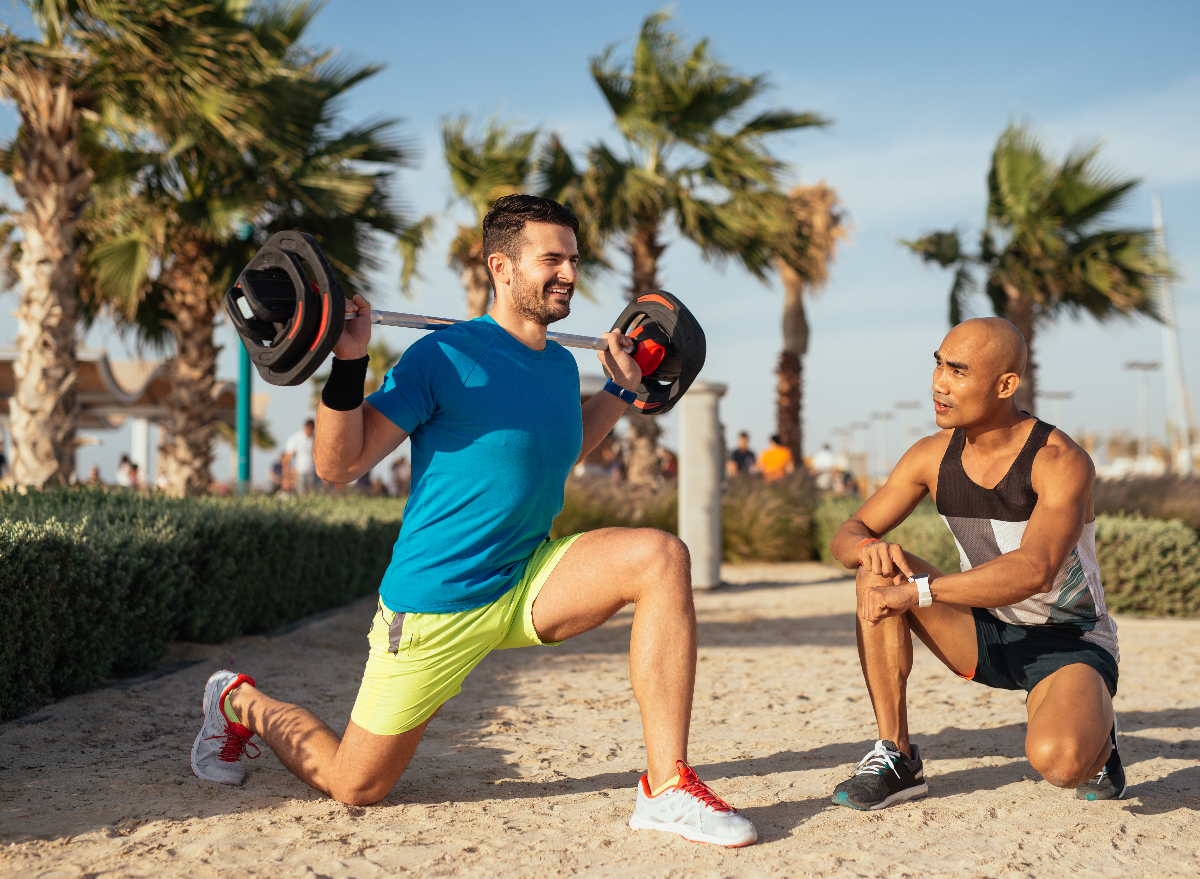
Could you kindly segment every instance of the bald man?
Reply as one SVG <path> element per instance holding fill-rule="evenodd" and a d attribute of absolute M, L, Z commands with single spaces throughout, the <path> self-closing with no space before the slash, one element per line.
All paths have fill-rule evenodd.
<path fill-rule="evenodd" d="M 1125 793 L 1125 774 L 1118 755 L 1112 699 L 1117 687 L 1119 657 L 1115 624 L 1106 611 L 1094 546 L 1093 464 L 1086 452 L 1061 431 L 1019 410 L 1014 401 L 1028 357 L 1025 341 L 1013 324 L 998 318 L 965 321 L 950 332 L 934 355 L 932 401 L 939 432 L 912 445 L 881 488 L 839 529 L 830 549 L 847 568 L 857 570 L 857 630 L 860 661 L 876 717 L 879 741 L 834 793 L 833 802 L 867 811 L 928 794 L 919 747 L 910 740 L 905 691 L 913 663 L 911 634 L 915 633 L 953 673 L 986 686 L 1026 691 L 1028 724 L 1024 753 L 1043 778 L 1085 800 L 1118 799 Z M 960 555 L 961 573 L 945 573 L 882 537 L 904 521 L 928 492 L 954 536 Z"/>

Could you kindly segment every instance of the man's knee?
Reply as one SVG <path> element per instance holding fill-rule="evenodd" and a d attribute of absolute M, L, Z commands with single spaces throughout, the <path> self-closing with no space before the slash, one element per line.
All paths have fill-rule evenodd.
<path fill-rule="evenodd" d="M 643 588 L 668 589 L 690 588 L 691 558 L 686 544 L 676 536 L 656 529 L 639 529 L 634 559 L 641 577 Z"/>
<path fill-rule="evenodd" d="M 339 781 L 334 784 L 328 794 L 335 800 L 349 806 L 364 806 L 373 804 L 383 799 L 389 792 L 394 785 L 394 783 L 385 787 L 384 783 L 372 782 L 362 785 L 349 784 Z"/>
<path fill-rule="evenodd" d="M 1026 755 L 1034 769 L 1048 782 L 1054 786 L 1073 789 L 1089 779 L 1092 766 L 1097 762 L 1099 755 L 1088 748 L 1081 742 L 1066 738 L 1052 739 L 1046 738 L 1026 742 Z"/>
<path fill-rule="evenodd" d="M 859 593 L 868 588 L 879 588 L 893 586 L 892 579 L 879 574 L 872 573 L 869 569 L 864 566 L 860 566 L 856 572 L 856 589 Z"/>

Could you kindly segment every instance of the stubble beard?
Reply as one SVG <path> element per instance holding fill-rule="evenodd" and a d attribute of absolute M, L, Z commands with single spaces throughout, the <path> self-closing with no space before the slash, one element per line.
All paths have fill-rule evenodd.
<path fill-rule="evenodd" d="M 557 282 L 551 282 L 539 287 L 514 268 L 511 292 L 514 310 L 524 319 L 545 326 L 568 317 L 570 310 L 570 302 L 560 305 L 545 298 L 548 287 L 557 286 Z M 574 291 L 573 284 L 570 288 L 572 295 Z"/>

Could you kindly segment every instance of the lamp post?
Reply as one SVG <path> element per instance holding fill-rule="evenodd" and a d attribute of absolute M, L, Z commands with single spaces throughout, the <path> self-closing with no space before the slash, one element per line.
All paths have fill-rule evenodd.
<path fill-rule="evenodd" d="M 1130 361 L 1125 364 L 1125 369 L 1137 372 L 1139 380 L 1138 391 L 1138 424 L 1137 457 L 1139 461 L 1147 455 L 1148 447 L 1147 387 L 1148 383 L 1148 372 L 1158 370 L 1161 366 L 1160 362 Z"/>
<path fill-rule="evenodd" d="M 1062 428 L 1062 401 L 1072 399 L 1073 397 L 1073 392 L 1067 391 L 1038 391 L 1036 396 L 1047 399 L 1052 400 L 1054 405 L 1054 423 L 1056 427 Z"/>

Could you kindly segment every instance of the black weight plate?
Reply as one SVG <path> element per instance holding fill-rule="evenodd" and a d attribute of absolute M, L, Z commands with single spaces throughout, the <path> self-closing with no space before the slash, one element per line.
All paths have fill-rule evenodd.
<path fill-rule="evenodd" d="M 312 236 L 302 232 L 280 232 L 272 236 L 240 274 L 238 284 L 225 295 L 225 308 L 260 375 L 270 384 L 282 386 L 300 385 L 309 379 L 329 354 L 340 335 L 344 322 L 344 295 L 331 265 Z M 315 281 L 310 281 L 305 271 L 306 264 Z"/>
<path fill-rule="evenodd" d="M 691 385 L 703 367 L 706 355 L 706 340 L 703 330 L 692 314 L 677 297 L 663 290 L 649 290 L 641 293 L 625 307 L 612 329 L 628 334 L 644 321 L 654 321 L 669 338 L 666 355 L 657 368 L 648 376 L 644 376 L 633 405 L 646 414 L 664 414 L 674 406 Z"/>

